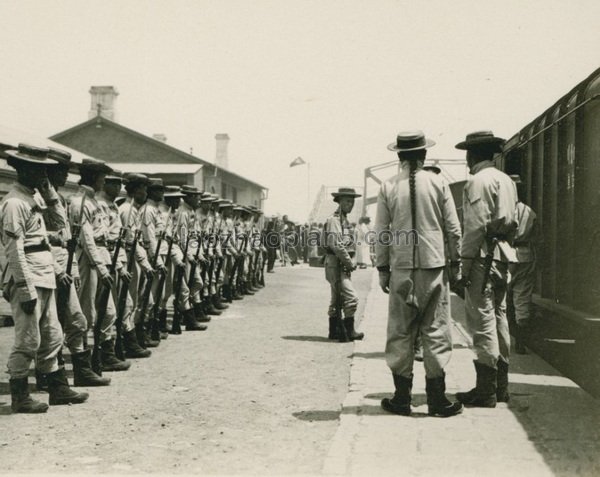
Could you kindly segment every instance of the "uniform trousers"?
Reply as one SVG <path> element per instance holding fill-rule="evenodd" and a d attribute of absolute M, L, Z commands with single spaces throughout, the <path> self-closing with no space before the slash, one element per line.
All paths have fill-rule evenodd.
<path fill-rule="evenodd" d="M 358 304 L 358 297 L 351 280 L 350 274 L 340 273 L 340 268 L 339 261 L 336 256 L 327 254 L 325 261 L 325 276 L 330 285 L 331 296 L 328 314 L 331 318 L 336 316 L 336 306 L 338 289 L 342 296 L 342 302 L 343 312 L 345 317 L 354 317 Z"/>
<path fill-rule="evenodd" d="M 11 378 L 27 378 L 31 362 L 36 359 L 36 369 L 45 374 L 54 372 L 58 370 L 57 356 L 62 347 L 63 341 L 63 333 L 57 315 L 55 293 L 53 289 L 40 288 L 36 287 L 37 301 L 33 314 L 27 314 L 22 310 L 19 293 L 11 293 L 10 302 L 14 324 L 15 339 L 13 348 L 9 356 L 7 367 Z"/>
<path fill-rule="evenodd" d="M 508 285 L 508 310 L 518 325 L 524 326 L 531 318 L 531 299 L 535 283 L 535 262 L 522 262 L 520 263 L 512 263 L 509 265 L 510 277 L 510 281 Z"/>
<path fill-rule="evenodd" d="M 489 277 L 484 294 L 481 293 L 482 284 L 484 279 L 484 262 L 482 258 L 474 259 L 469 277 L 471 284 L 465 291 L 465 302 L 467 322 L 473 337 L 473 346 L 477 361 L 486 366 L 496 368 L 499 357 L 508 364 L 510 349 L 510 337 L 506 309 L 508 263 L 493 261 Z"/>
<path fill-rule="evenodd" d="M 80 253 L 78 260 L 78 264 L 81 283 L 79 293 L 79 300 L 83 313 L 87 319 L 88 329 L 93 329 L 95 323 L 98 315 L 97 304 L 97 299 L 100 295 L 103 287 L 97 268 L 91 264 L 86 253 Z M 116 310 L 112 294 L 109 294 L 105 316 L 101 328 L 100 339 L 102 343 L 112 338 L 112 327 L 116 320 Z"/>
<path fill-rule="evenodd" d="M 393 269 L 390 277 L 387 335 L 385 354 L 388 367 L 395 374 L 410 378 L 413 372 L 415 337 L 420 336 L 423 349 L 423 362 L 427 378 L 436 378 L 444 375 L 444 369 L 450 359 L 452 350 L 452 341 L 450 324 L 448 282 L 444 267 L 429 269 Z"/>
<path fill-rule="evenodd" d="M 65 339 L 65 343 L 71 353 L 78 353 L 84 351 L 84 338 L 87 332 L 88 326 L 87 320 L 82 310 L 74 283 L 71 283 L 66 294 L 67 302 L 61 305 L 61 309 L 58 312 L 64 316 L 63 323 L 63 330 Z"/>

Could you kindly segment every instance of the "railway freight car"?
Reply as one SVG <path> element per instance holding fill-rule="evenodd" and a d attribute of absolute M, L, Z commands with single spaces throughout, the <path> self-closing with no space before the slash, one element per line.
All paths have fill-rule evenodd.
<path fill-rule="evenodd" d="M 509 174 L 519 174 L 527 186 L 526 202 L 537 212 L 539 231 L 536 292 L 533 298 L 535 305 L 544 312 L 559 315 L 564 318 L 588 323 L 600 320 L 600 69 L 598 69 L 542 114 L 507 141 L 503 152 L 497 159 L 497 166 Z"/>

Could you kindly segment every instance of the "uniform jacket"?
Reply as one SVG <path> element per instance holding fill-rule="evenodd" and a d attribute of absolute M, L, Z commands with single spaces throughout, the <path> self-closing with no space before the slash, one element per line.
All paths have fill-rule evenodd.
<path fill-rule="evenodd" d="M 108 229 L 107 234 L 107 240 L 110 242 L 115 243 L 119 238 L 121 231 L 122 225 L 119 213 L 119 209 L 112 199 L 103 191 L 101 191 L 95 195 L 99 205 L 103 210 L 108 219 L 107 226 Z M 126 244 L 122 243 L 119 252 L 119 257 L 117 261 L 117 270 L 118 270 L 127 265 L 127 255 L 125 245 Z"/>
<path fill-rule="evenodd" d="M 490 235 L 502 237 L 495 250 L 494 259 L 500 261 L 507 262 L 516 260 L 516 256 L 510 244 L 517 226 L 515 216 L 517 201 L 516 186 L 510 177 L 501 171 L 495 168 L 492 161 L 482 161 L 474 166 L 471 171 L 472 175 L 465 185 L 463 193 L 463 226 L 464 230 L 461 254 L 463 258 L 471 259 L 485 256 L 487 252 L 486 236 Z"/>
<path fill-rule="evenodd" d="M 339 208 L 334 214 L 327 219 L 324 229 L 324 238 L 322 239 L 325 243 L 327 251 L 326 262 L 326 266 L 335 265 L 339 262 L 345 268 L 353 268 L 353 263 L 349 251 L 352 245 L 353 238 L 350 232 L 350 225 L 345 215 L 342 221 L 340 218 Z M 332 254 L 338 259 L 332 261 Z"/>
<path fill-rule="evenodd" d="M 454 202 L 448 185 L 444 179 L 437 175 L 419 169 L 415 176 L 416 200 L 416 227 L 412 223 L 409 183 L 410 166 L 408 162 L 401 162 L 399 174 L 382 185 L 378 196 L 375 229 L 377 235 L 376 244 L 376 263 L 378 267 L 388 267 L 392 269 L 432 269 L 446 266 L 446 252 L 450 261 L 457 261 L 460 257 L 461 232 Z M 415 248 L 415 260 L 413 264 L 413 244 Z"/>
<path fill-rule="evenodd" d="M 141 221 L 141 225 L 142 239 L 149 258 L 152 261 L 154 256 L 158 242 L 166 226 L 163 215 L 159 209 L 159 202 L 148 199 L 146 203 Z M 160 255 L 164 256 L 167 252 L 167 246 L 166 241 L 162 241 L 158 257 L 157 258 L 157 265 L 163 265 L 163 261 Z"/>
<path fill-rule="evenodd" d="M 126 230 L 125 242 L 129 245 L 131 245 L 135 237 L 136 233 L 141 227 L 141 217 L 143 217 L 145 205 L 139 206 L 134 203 L 133 199 L 129 198 L 119 206 L 119 214 L 122 225 Z M 144 248 L 139 243 L 135 250 L 135 258 L 136 260 L 144 270 L 149 270 L 152 268 L 150 264 L 148 256 Z"/>

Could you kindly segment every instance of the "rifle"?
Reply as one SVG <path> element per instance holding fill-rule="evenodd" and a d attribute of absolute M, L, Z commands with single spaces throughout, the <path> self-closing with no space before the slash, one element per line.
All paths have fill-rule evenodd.
<path fill-rule="evenodd" d="M 173 238 L 167 238 L 167 232 L 168 226 L 171 220 L 171 209 L 169 209 L 169 219 L 162 233 L 161 239 L 166 239 L 168 243 L 167 254 L 165 260 L 165 271 L 160 273 L 154 305 L 152 311 L 153 320 L 151 330 L 151 338 L 157 341 L 160 337 L 160 330 L 167 330 L 166 316 L 159 321 L 157 316 L 161 301 L 168 270 L 171 260 L 171 255 L 173 243 Z"/>
<path fill-rule="evenodd" d="M 142 298 L 142 304 L 140 310 L 140 317 L 139 328 L 142 332 L 145 326 L 145 322 L 146 310 L 147 310 L 154 280 L 154 277 L 147 277 L 145 286 L 143 291 Z M 154 271 L 157 265 L 158 260 L 163 236 L 162 237 L 162 233 L 157 242 L 156 248 L 152 257 L 151 266 Z M 139 338 L 138 336 L 138 342 L 140 337 L 142 338 L 142 342 L 140 342 L 140 345 L 145 348 L 146 347 L 145 338 L 143 332 Z M 158 332 L 158 339 L 160 339 L 160 335 Z"/>
<path fill-rule="evenodd" d="M 486 239 L 487 247 L 487 251 L 486 255 L 484 259 L 484 263 L 483 278 L 481 288 L 481 295 L 485 294 L 490 275 L 493 262 L 493 258 L 495 249 L 498 242 L 498 238 L 494 236 L 488 236 Z"/>
<path fill-rule="evenodd" d="M 179 309 L 178 304 L 180 300 L 182 285 L 184 277 L 185 271 L 185 267 L 178 267 L 174 286 L 175 293 L 174 302 L 174 310 L 171 334 L 180 334 L 182 333 L 180 321 L 181 321 L 181 313 Z M 185 263 L 187 255 L 190 239 L 194 232 L 189 231 L 186 238 L 186 241 L 183 252 L 183 259 Z"/>
<path fill-rule="evenodd" d="M 97 314 L 96 321 L 93 332 L 94 336 L 94 346 L 92 354 L 91 363 L 92 370 L 98 375 L 102 375 L 100 336 L 107 309 L 108 302 L 112 290 L 111 286 L 104 285 L 102 288 L 98 297 L 96 306 Z M 120 249 L 120 237 L 116 244 L 114 252 L 112 257 L 109 269 L 109 274 L 114 277 L 116 272 L 116 265 Z"/>

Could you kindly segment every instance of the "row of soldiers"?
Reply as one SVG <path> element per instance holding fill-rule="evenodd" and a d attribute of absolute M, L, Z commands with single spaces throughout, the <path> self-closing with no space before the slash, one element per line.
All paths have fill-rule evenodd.
<path fill-rule="evenodd" d="M 189 185 L 178 187 L 163 184 L 163 180 L 133 173 L 124 175 L 101 160 L 87 159 L 75 164 L 67 151 L 41 148 L 20 144 L 18 149 L 6 151 L 8 165 L 17 171 L 17 181 L 0 204 L 0 237 L 6 253 L 7 263 L 3 275 L 3 295 L 10 303 L 15 324 L 15 342 L 8 361 L 13 412 L 30 413 L 46 412 L 49 406 L 29 396 L 28 378 L 30 363 L 35 362 L 37 387 L 48 391 L 50 405 L 83 403 L 89 394 L 75 391 L 69 386 L 61 353 L 64 345 L 70 351 L 75 386 L 103 386 L 111 384 L 102 371 L 126 371 L 130 366 L 129 358 L 147 358 L 162 339 L 181 331 L 205 331 L 211 316 L 220 315 L 231 302 L 252 294 L 264 287 L 265 252 L 262 213 L 258 208 L 241 206 Z M 69 172 L 80 175 L 79 190 L 67 200 L 59 191 L 65 186 Z M 173 299 L 173 320 L 167 320 L 167 304 Z M 88 346 L 88 331 L 93 331 L 93 346 Z M 119 197 L 124 184 L 126 198 Z"/>

